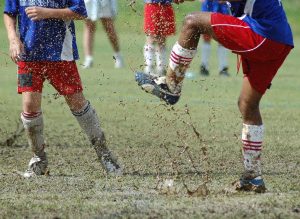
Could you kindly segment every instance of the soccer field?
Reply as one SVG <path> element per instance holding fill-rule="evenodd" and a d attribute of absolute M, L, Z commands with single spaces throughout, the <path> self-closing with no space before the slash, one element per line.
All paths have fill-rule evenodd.
<path fill-rule="evenodd" d="M 217 70 L 216 49 L 212 50 L 211 69 L 211 76 L 206 78 L 199 77 L 200 52 L 193 61 L 190 71 L 194 73 L 194 77 L 185 80 L 182 97 L 174 107 L 167 106 L 157 99 L 141 90 L 134 80 L 134 71 L 142 69 L 143 61 L 142 50 L 145 38 L 142 32 L 141 2 L 128 7 L 130 0 L 119 0 L 120 17 L 116 20 L 126 67 L 120 70 L 114 68 L 113 52 L 100 24 L 96 36 L 94 69 L 82 70 L 80 64 L 82 60 L 78 61 L 85 94 L 98 112 L 110 147 L 118 157 L 124 169 L 124 175 L 120 177 L 108 177 L 102 169 L 93 150 L 64 101 L 51 86 L 45 83 L 43 95 L 43 110 L 45 121 L 45 134 L 49 163 L 50 175 L 29 179 L 22 178 L 15 172 L 25 170 L 32 155 L 23 132 L 16 137 L 14 144 L 7 144 L 8 138 L 18 133 L 19 120 L 21 109 L 21 96 L 16 94 L 16 67 L 7 55 L 8 45 L 2 19 L 0 19 L 0 70 L 1 74 L 0 87 L 0 218 L 197 218 L 300 218 L 300 104 L 299 49 L 300 39 L 299 16 L 300 0 L 284 0 L 295 35 L 295 47 L 273 81 L 271 89 L 265 95 L 261 103 L 261 110 L 266 129 L 263 150 L 263 171 L 268 191 L 264 194 L 244 193 L 234 193 L 230 191 L 231 183 L 238 179 L 243 169 L 240 138 L 241 134 L 241 119 L 237 106 L 243 73 L 236 74 L 236 55 L 230 54 L 230 66 L 231 78 L 219 78 Z M 195 2 L 176 8 L 178 25 L 186 12 L 198 9 L 199 3 Z M 82 58 L 82 22 L 77 22 L 77 37 L 79 51 Z M 167 40 L 169 49 L 176 40 L 176 36 Z M 173 180 L 174 184 L 167 190 L 165 180 Z"/>

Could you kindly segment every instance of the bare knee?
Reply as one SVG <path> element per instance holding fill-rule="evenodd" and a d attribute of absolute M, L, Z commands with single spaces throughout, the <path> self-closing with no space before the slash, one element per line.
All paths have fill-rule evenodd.
<path fill-rule="evenodd" d="M 82 108 L 86 105 L 87 101 L 84 96 L 82 92 L 79 92 L 81 93 L 77 93 L 68 95 L 65 96 L 65 99 L 71 110 L 76 112 L 82 110 Z"/>
<path fill-rule="evenodd" d="M 23 111 L 26 112 L 37 112 L 41 111 L 41 94 L 37 92 L 24 92 L 22 95 L 22 103 Z"/>
<path fill-rule="evenodd" d="M 211 14 L 209 13 L 198 12 L 194 12 L 187 15 L 184 20 L 183 27 L 185 29 L 187 29 L 199 32 L 201 34 L 209 34 L 211 33 L 211 29 L 210 18 Z"/>
<path fill-rule="evenodd" d="M 243 119 L 245 123 L 250 124 L 258 124 L 262 123 L 261 118 L 259 107 L 259 101 L 255 101 L 245 98 L 240 97 L 238 101 L 238 106 L 241 113 Z"/>

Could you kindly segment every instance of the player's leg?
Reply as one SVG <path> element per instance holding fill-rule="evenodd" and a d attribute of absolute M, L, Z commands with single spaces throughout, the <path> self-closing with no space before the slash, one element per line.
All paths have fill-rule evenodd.
<path fill-rule="evenodd" d="M 262 94 L 255 90 L 251 85 L 248 77 L 244 77 L 241 91 L 238 103 L 239 109 L 241 113 L 243 121 L 242 136 L 243 151 L 244 173 L 241 179 L 236 186 L 238 190 L 248 190 L 258 192 L 264 192 L 266 189 L 262 178 L 261 163 L 261 154 L 263 138 L 264 130 L 262 119 L 259 108 L 259 104 L 262 97 Z"/>
<path fill-rule="evenodd" d="M 83 68 L 88 68 L 92 67 L 93 63 L 93 54 L 94 38 L 96 30 L 96 22 L 88 19 L 85 22 L 84 26 L 83 35 L 83 47 L 84 49 L 85 59 L 83 64 Z"/>
<path fill-rule="evenodd" d="M 211 13 L 195 12 L 186 16 L 178 41 L 173 47 L 171 53 L 168 70 L 167 71 L 166 78 L 161 78 L 157 81 L 153 80 L 146 75 L 139 73 L 136 74 L 136 80 L 141 87 L 147 92 L 151 93 L 166 101 L 169 104 L 175 104 L 179 99 L 181 91 L 182 84 L 184 77 L 186 71 L 189 65 L 196 53 L 196 49 L 198 45 L 199 39 L 201 34 L 207 34 L 215 38 L 213 30 L 211 26 Z"/>
<path fill-rule="evenodd" d="M 156 76 L 155 73 L 155 68 L 154 70 L 155 62 L 155 47 L 156 41 L 155 36 L 149 35 L 147 35 L 146 38 L 146 42 L 143 49 L 144 60 L 145 62 L 144 72 L 151 75 Z"/>
<path fill-rule="evenodd" d="M 81 127 L 88 137 L 95 150 L 100 161 L 104 169 L 109 173 L 117 174 L 121 174 L 121 169 L 117 161 L 113 156 L 109 149 L 107 148 L 104 133 L 101 127 L 99 119 L 96 112 L 92 106 L 89 101 L 86 100 L 82 92 L 82 87 L 80 78 L 75 62 L 59 62 L 49 75 L 50 82 L 60 94 L 64 96 L 67 103 L 72 113 L 78 122 Z"/>
<path fill-rule="evenodd" d="M 208 76 L 209 74 L 209 61 L 211 50 L 211 37 L 208 35 L 203 35 L 203 43 L 201 49 L 201 61 L 200 70 L 200 74 L 204 76 Z"/>
<path fill-rule="evenodd" d="M 115 68 L 120 68 L 124 67 L 124 63 L 123 58 L 120 52 L 119 40 L 118 37 L 115 27 L 113 18 L 107 17 L 103 18 L 101 18 L 101 21 L 104 28 L 106 32 L 110 42 L 114 51 L 115 64 Z"/>
<path fill-rule="evenodd" d="M 161 77 L 162 76 L 166 75 L 167 62 L 165 61 L 167 60 L 166 53 L 166 37 L 161 35 L 156 37 L 157 45 L 155 53 L 156 53 L 156 70 L 157 76 Z"/>
<path fill-rule="evenodd" d="M 78 93 L 65 95 L 66 101 L 79 124 L 88 137 L 95 150 L 98 157 L 103 167 L 106 171 L 108 173 L 120 175 L 122 172 L 121 168 L 116 159 L 111 152 L 107 147 L 104 133 L 100 125 L 100 121 L 95 110 L 92 106 L 90 102 L 86 100 L 81 91 Z"/>
<path fill-rule="evenodd" d="M 26 134 L 29 145 L 31 147 L 33 154 L 33 158 L 30 160 L 28 168 L 24 174 L 24 177 L 31 177 L 37 175 L 44 175 L 47 171 L 47 167 L 48 163 L 46 154 L 44 150 L 45 148 L 45 144 L 43 134 L 44 125 L 43 122 L 43 115 L 41 109 L 41 96 L 43 80 L 41 73 L 43 67 L 36 63 L 23 62 L 19 62 L 18 65 L 19 68 L 18 73 L 18 92 L 22 94 L 22 109 L 21 118 Z"/>
<path fill-rule="evenodd" d="M 218 55 L 219 63 L 219 75 L 222 76 L 229 76 L 228 69 L 228 52 L 227 50 L 223 45 L 219 44 L 218 47 L 217 51 Z"/>

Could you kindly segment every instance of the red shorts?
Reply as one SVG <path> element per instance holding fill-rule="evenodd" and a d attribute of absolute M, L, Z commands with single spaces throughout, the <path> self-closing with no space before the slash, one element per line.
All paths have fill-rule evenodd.
<path fill-rule="evenodd" d="M 175 33 L 175 23 L 174 12 L 173 8 L 171 4 L 164 4 L 150 3 L 146 3 L 144 9 L 144 31 L 147 35 L 166 36 L 171 35 Z"/>
<path fill-rule="evenodd" d="M 211 18 L 211 22 L 213 30 L 217 38 L 218 42 L 235 53 L 241 55 L 244 76 L 248 78 L 251 85 L 255 90 L 262 94 L 264 94 L 266 90 L 271 84 L 273 78 L 289 53 L 292 48 L 291 46 L 276 42 L 263 37 L 254 32 L 247 23 L 237 18 L 231 16 L 218 13 L 212 13 Z"/>
<path fill-rule="evenodd" d="M 42 92 L 43 84 L 44 80 L 48 80 L 51 85 L 57 90 L 59 94 L 63 95 L 67 95 L 77 93 L 83 90 L 80 77 L 77 68 L 75 61 L 67 62 L 69 61 L 62 61 L 54 62 L 44 61 L 24 62 L 20 61 L 22 62 L 18 62 L 18 93 L 27 92 Z"/>

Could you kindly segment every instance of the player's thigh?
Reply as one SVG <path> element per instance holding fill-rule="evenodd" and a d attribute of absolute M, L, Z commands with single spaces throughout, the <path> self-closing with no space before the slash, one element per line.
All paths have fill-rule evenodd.
<path fill-rule="evenodd" d="M 274 60 L 266 61 L 257 61 L 244 58 L 242 58 L 242 60 L 244 76 L 247 77 L 253 89 L 262 94 L 263 94 L 271 87 L 271 83 L 279 68 L 282 64 L 283 63 L 283 59 Z"/>
<path fill-rule="evenodd" d="M 75 61 L 61 61 L 57 62 L 49 62 L 48 65 L 49 66 L 46 77 L 52 86 L 57 90 L 59 94 L 65 96 L 65 95 L 69 95 L 80 92 L 83 90 L 81 81 L 77 67 Z"/>
<path fill-rule="evenodd" d="M 242 53 L 254 50 L 262 44 L 265 38 L 259 35 L 252 31 L 252 30 L 247 23 L 239 19 L 232 16 L 226 15 L 219 13 L 211 13 L 211 24 L 213 31 L 214 38 L 221 44 L 225 47 L 237 53 Z"/>

